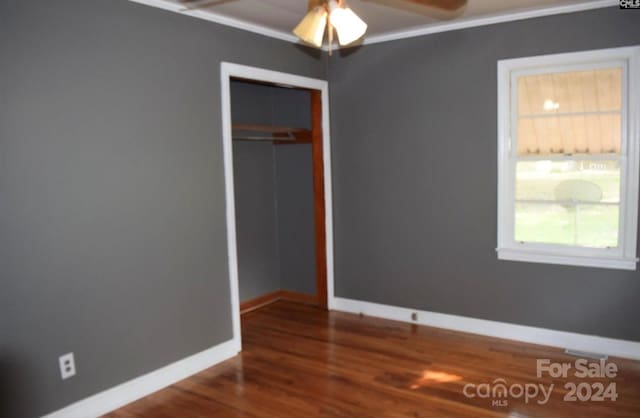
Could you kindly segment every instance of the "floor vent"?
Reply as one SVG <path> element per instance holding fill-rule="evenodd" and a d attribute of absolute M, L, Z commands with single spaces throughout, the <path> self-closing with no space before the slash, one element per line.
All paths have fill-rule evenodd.
<path fill-rule="evenodd" d="M 575 357 L 584 358 L 594 359 L 599 360 L 601 359 L 606 360 L 608 359 L 608 355 L 599 353 L 595 353 L 591 352 L 583 351 L 578 350 L 566 349 L 564 353 Z"/>

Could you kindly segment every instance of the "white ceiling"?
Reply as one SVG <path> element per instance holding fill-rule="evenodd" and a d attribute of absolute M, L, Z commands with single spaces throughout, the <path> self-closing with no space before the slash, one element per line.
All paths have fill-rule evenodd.
<path fill-rule="evenodd" d="M 619 2 L 612 0 L 468 0 L 468 5 L 454 16 L 445 14 L 434 9 L 414 4 L 405 0 L 347 0 L 348 4 L 369 26 L 364 43 L 370 43 L 468 26 L 475 26 L 499 21 L 520 19 L 534 16 L 567 12 L 614 5 Z M 186 5 L 178 0 L 131 0 L 138 2 L 175 11 L 283 39 L 295 41 L 291 31 L 307 11 L 307 0 L 203 0 Z M 199 4 L 203 5 L 202 9 L 193 7 Z"/>

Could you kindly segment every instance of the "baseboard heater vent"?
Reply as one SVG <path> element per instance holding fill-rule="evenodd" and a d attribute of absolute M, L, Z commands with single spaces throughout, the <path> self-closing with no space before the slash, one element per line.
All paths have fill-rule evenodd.
<path fill-rule="evenodd" d="M 595 353 L 591 352 L 583 351 L 578 350 L 566 349 L 565 354 L 581 358 L 586 358 L 600 360 L 606 360 L 608 359 L 608 355 L 599 353 Z"/>

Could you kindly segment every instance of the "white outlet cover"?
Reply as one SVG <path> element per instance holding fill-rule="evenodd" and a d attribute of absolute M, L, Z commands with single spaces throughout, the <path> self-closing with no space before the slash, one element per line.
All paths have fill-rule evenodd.
<path fill-rule="evenodd" d="M 76 369 L 75 364 L 74 355 L 72 352 L 63 355 L 59 357 L 59 364 L 61 376 L 62 379 L 68 379 L 76 374 Z"/>

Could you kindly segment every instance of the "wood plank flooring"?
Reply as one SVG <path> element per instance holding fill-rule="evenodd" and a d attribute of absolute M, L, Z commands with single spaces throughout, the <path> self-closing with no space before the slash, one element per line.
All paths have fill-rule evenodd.
<path fill-rule="evenodd" d="M 110 418 L 163 417 L 349 417 L 474 417 L 593 417 L 640 417 L 640 362 L 611 358 L 619 370 L 615 378 L 575 378 L 572 370 L 567 378 L 552 378 L 545 374 L 539 379 L 536 375 L 536 359 L 574 363 L 576 359 L 557 349 L 343 313 L 327 312 L 310 306 L 281 301 L 242 316 L 243 352 L 236 357 L 109 414 Z M 513 396 L 490 398 L 477 396 L 480 383 L 492 383 L 501 377 L 516 396 L 526 383 L 554 387 L 546 404 L 538 404 L 545 397 L 541 394 L 525 403 L 524 397 Z M 605 388 L 612 382 L 616 383 L 617 401 L 563 401 L 567 382 L 603 383 Z M 475 398 L 468 398 L 462 392 L 468 383 L 467 393 L 476 394 Z"/>

